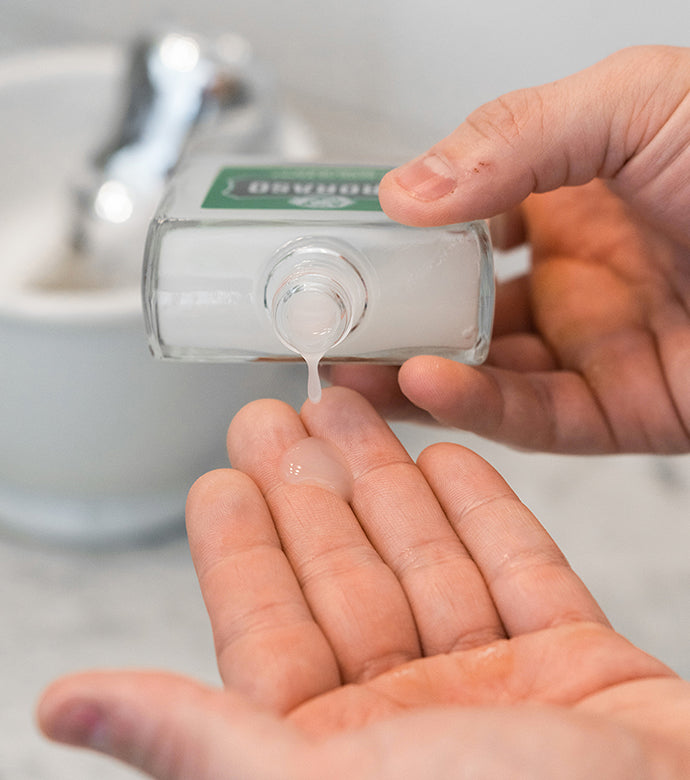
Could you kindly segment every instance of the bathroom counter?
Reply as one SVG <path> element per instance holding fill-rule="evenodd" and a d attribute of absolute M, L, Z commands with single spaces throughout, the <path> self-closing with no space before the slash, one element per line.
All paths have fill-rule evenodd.
<path fill-rule="evenodd" d="M 217 683 L 211 636 L 181 525 L 179 535 L 145 547 L 115 551 L 58 550 L 0 535 L 0 560 L 4 581 L 0 596 L 3 625 L 0 656 L 0 778 L 6 780 L 126 780 L 140 775 L 108 759 L 48 743 L 39 736 L 33 723 L 33 706 L 43 686 L 60 674 L 81 668 L 127 666 L 165 668 Z M 413 454 L 435 439 L 446 438 L 473 445 L 499 469 L 563 547 L 571 562 L 600 601 L 617 629 L 690 679 L 690 619 L 688 609 L 690 579 L 690 457 L 657 459 L 648 457 L 578 458 L 523 454 L 466 436 L 400 425 L 397 430 Z"/>
<path fill-rule="evenodd" d="M 108 552 L 50 549 L 11 538 L 0 538 L 0 559 L 5 581 L 0 593 L 0 611 L 4 623 L 0 647 L 0 779 L 5 780 L 113 780 L 140 776 L 113 762 L 48 743 L 37 732 L 33 722 L 33 708 L 42 688 L 57 676 L 75 670 L 96 667 L 145 667 L 168 668 L 214 682 L 217 678 L 211 636 L 180 521 L 180 534 L 152 546 Z"/>

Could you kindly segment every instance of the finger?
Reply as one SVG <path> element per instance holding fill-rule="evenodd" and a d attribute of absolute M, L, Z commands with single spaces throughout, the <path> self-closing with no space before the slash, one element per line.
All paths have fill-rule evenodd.
<path fill-rule="evenodd" d="M 314 620 L 289 563 L 284 554 L 269 511 L 259 490 L 249 477 L 239 471 L 219 470 L 206 475 L 195 483 L 187 500 L 187 526 L 191 553 L 212 626 L 219 670 L 226 685 L 244 693 L 253 701 L 282 713 L 299 703 L 339 684 L 338 667 L 329 643 Z"/>
<path fill-rule="evenodd" d="M 373 548 L 348 503 L 335 493 L 317 486 L 287 483 L 281 475 L 279 466 L 283 453 L 291 444 L 305 438 L 307 434 L 296 412 L 273 401 L 259 401 L 245 407 L 235 418 L 230 427 L 228 442 L 231 461 L 254 479 L 262 491 L 271 510 L 281 542 L 313 615 L 334 651 L 344 681 L 362 680 L 419 655 L 420 650 L 413 618 L 404 593 L 395 577 Z"/>
<path fill-rule="evenodd" d="M 330 388 L 318 404 L 304 404 L 302 417 L 310 434 L 332 440 L 346 456 L 355 481 L 353 506 L 366 535 L 402 586 L 412 609 L 424 654 L 429 655 L 484 644 L 504 635 L 503 628 L 478 570 L 454 532 L 426 480 L 387 425 L 366 400 L 352 391 L 341 388 Z"/>
<path fill-rule="evenodd" d="M 613 180 L 619 193 L 636 205 L 648 218 L 688 242 L 690 235 L 686 214 L 690 185 L 680 160 L 688 140 L 689 107 L 685 98 L 690 80 L 690 51 L 668 47 L 640 47 L 624 50 L 577 74 L 543 86 L 510 93 L 478 109 L 449 136 L 438 143 L 426 154 L 385 176 L 380 186 L 380 200 L 385 211 L 394 219 L 411 225 L 438 225 L 494 216 L 518 205 L 530 192 L 543 192 L 567 185 L 582 184 L 596 177 Z M 661 192 L 675 193 L 672 204 L 660 196 Z M 612 84 L 617 92 L 612 100 Z"/>
<path fill-rule="evenodd" d="M 617 446 L 600 408 L 589 387 L 580 375 L 568 371 L 524 373 L 490 366 L 475 368 L 439 358 L 420 356 L 409 360 L 400 368 L 399 381 L 401 389 L 411 402 L 427 412 L 441 424 L 473 432 L 481 436 L 522 448 L 534 450 L 580 454 L 614 452 Z"/>
<path fill-rule="evenodd" d="M 389 419 L 407 418 L 411 407 L 407 399 L 400 390 L 397 379 L 398 367 L 392 366 L 346 363 L 339 363 L 327 367 L 325 375 L 332 385 L 348 387 L 362 395 L 384 416 Z"/>
<path fill-rule="evenodd" d="M 536 335 L 519 333 L 502 337 L 494 340 L 491 345 L 487 361 L 491 366 L 503 369 L 508 369 L 520 373 L 555 371 L 558 367 L 557 362 L 542 338 Z"/>
<path fill-rule="evenodd" d="M 417 421 L 429 424 L 433 422 L 432 418 L 423 410 L 413 405 L 400 389 L 398 382 L 399 367 L 350 364 L 338 364 L 329 370 L 329 379 L 333 385 L 351 389 L 366 398 L 380 414 L 389 420 Z"/>
<path fill-rule="evenodd" d="M 480 457 L 466 448 L 452 444 L 436 444 L 419 454 L 418 464 L 435 492 L 451 523 L 481 571 L 505 627 L 510 637 L 576 621 L 592 621 L 608 625 L 600 608 L 582 582 L 572 570 L 558 547 L 531 512 L 520 501 L 500 475 Z"/>
<path fill-rule="evenodd" d="M 221 777 L 292 778 L 300 776 L 296 770 L 304 760 L 304 743 L 298 733 L 286 724 L 250 705 L 238 695 L 210 689 L 187 679 L 161 673 L 101 672 L 78 675 L 58 681 L 46 691 L 39 705 L 37 715 L 40 727 L 49 738 L 59 742 L 95 750 L 115 758 L 160 780 L 213 780 Z"/>

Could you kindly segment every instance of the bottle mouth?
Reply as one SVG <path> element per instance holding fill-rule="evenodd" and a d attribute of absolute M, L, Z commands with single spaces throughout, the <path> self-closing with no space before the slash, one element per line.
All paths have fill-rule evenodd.
<path fill-rule="evenodd" d="M 273 304 L 273 321 L 276 334 L 287 347 L 304 355 L 322 355 L 342 341 L 352 329 L 352 304 L 348 292 L 331 279 L 315 274 L 310 274 L 298 278 L 281 286 L 274 297 Z"/>
<path fill-rule="evenodd" d="M 346 255 L 343 246 L 336 247 L 320 238 L 303 238 L 280 249 L 268 276 L 264 293 L 264 303 L 271 317 L 275 333 L 282 343 L 291 350 L 300 354 L 320 357 L 343 341 L 360 321 L 366 308 L 366 287 L 359 271 Z"/>

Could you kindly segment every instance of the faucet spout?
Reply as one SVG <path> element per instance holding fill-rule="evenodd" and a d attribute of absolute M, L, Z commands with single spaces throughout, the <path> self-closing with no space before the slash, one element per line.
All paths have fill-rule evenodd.
<path fill-rule="evenodd" d="M 167 178 L 190 148 L 222 152 L 234 155 L 260 154 L 273 147 L 278 124 L 276 92 L 271 76 L 255 57 L 248 42 L 239 36 L 228 33 L 213 40 L 183 31 L 165 30 L 139 39 L 130 49 L 119 118 L 114 123 L 115 131 L 94 156 L 83 181 L 75 189 L 75 217 L 72 229 L 72 251 L 92 273 L 98 268 L 98 277 L 108 276 L 124 261 L 123 254 L 135 247 L 138 271 L 148 222 L 161 196 Z"/>

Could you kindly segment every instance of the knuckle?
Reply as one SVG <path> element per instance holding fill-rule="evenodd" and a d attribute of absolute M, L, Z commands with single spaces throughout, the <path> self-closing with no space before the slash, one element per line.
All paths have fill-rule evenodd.
<path fill-rule="evenodd" d="M 526 128 L 533 125 L 536 119 L 540 119 L 542 111 L 535 110 L 535 101 L 539 109 L 542 103 L 539 89 L 525 89 L 509 93 L 479 107 L 468 117 L 467 122 L 481 137 L 493 142 L 499 141 L 512 148 L 519 142 L 524 135 Z"/>

